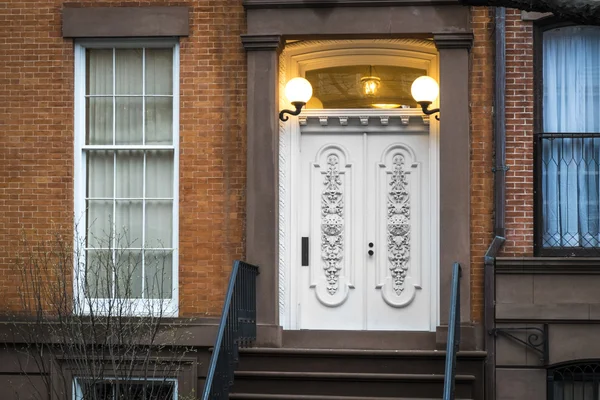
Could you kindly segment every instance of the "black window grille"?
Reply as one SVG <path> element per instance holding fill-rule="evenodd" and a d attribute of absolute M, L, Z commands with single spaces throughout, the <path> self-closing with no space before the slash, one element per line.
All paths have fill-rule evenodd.
<path fill-rule="evenodd" d="M 559 366 L 548 370 L 548 387 L 547 394 L 548 400 L 600 400 L 600 362 L 586 362 Z"/>
<path fill-rule="evenodd" d="M 537 255 L 545 256 L 600 256 L 600 65 L 596 61 L 600 56 L 600 27 L 568 26 L 563 24 L 540 27 L 536 36 L 536 140 L 536 227 L 535 242 Z"/>
<path fill-rule="evenodd" d="M 75 386 L 75 400 L 173 400 L 175 397 L 176 386 L 174 381 L 156 380 L 120 380 L 102 379 L 98 380 L 76 379 Z"/>

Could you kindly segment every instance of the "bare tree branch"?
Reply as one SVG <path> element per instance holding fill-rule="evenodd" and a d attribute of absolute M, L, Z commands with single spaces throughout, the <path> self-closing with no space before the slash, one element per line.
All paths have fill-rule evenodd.
<path fill-rule="evenodd" d="M 600 0 L 460 0 L 464 5 L 479 6 L 489 6 L 513 8 L 527 11 L 548 12 L 552 13 L 558 17 L 569 20 L 575 23 L 594 25 L 600 25 Z"/>
<path fill-rule="evenodd" d="M 171 289 L 171 281 L 165 282 L 166 271 L 172 267 L 161 262 L 161 251 L 153 250 L 159 256 L 153 257 L 147 256 L 143 279 L 141 257 L 130 257 L 131 244 L 111 234 L 102 240 L 104 250 L 95 252 L 95 257 L 85 257 L 86 250 L 81 244 L 71 245 L 71 239 L 57 234 L 51 240 L 30 242 L 25 234 L 15 265 L 20 274 L 17 284 L 20 303 L 16 309 L 0 312 L 13 334 L 13 347 L 22 358 L 17 358 L 22 375 L 43 381 L 45 392 L 38 390 L 31 395 L 39 399 L 53 398 L 62 399 L 75 387 L 73 379 L 77 379 L 82 400 L 106 400 L 108 388 L 128 399 L 138 398 L 142 390 L 148 399 L 167 399 L 177 387 L 172 383 L 186 363 L 185 357 L 196 350 L 177 344 L 189 334 L 179 329 L 176 321 L 169 319 L 162 301 Z M 122 244 L 117 248 L 110 247 L 112 243 Z M 146 286 L 142 294 L 142 279 Z"/>

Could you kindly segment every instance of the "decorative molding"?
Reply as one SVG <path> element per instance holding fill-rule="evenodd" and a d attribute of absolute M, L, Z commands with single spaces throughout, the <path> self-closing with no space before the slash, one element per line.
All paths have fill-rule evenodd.
<path fill-rule="evenodd" d="M 402 125 L 408 125 L 409 123 L 409 116 L 400 116 Z"/>
<path fill-rule="evenodd" d="M 343 126 L 347 126 L 348 122 L 348 117 L 346 116 L 340 116 L 339 119 L 340 125 Z"/>
<path fill-rule="evenodd" d="M 337 291 L 339 286 L 339 278 L 344 250 L 344 204 L 341 178 L 339 168 L 339 157 L 334 154 L 327 155 L 327 169 L 323 183 L 324 187 L 321 198 L 321 220 L 322 238 L 321 249 L 322 253 L 321 257 L 324 262 L 323 267 L 327 281 L 327 290 L 330 295 L 334 295 Z"/>
<path fill-rule="evenodd" d="M 242 43 L 246 51 L 275 51 L 278 53 L 282 51 L 283 47 L 283 38 L 279 35 L 254 35 L 243 34 L 241 37 Z"/>
<path fill-rule="evenodd" d="M 321 126 L 327 126 L 328 124 L 328 117 L 326 116 L 319 116 L 319 122 Z"/>
<path fill-rule="evenodd" d="M 389 115 L 384 115 L 386 116 L 380 116 L 380 120 L 382 125 L 387 126 L 389 123 Z M 407 119 L 409 118 L 407 117 L 406 117 Z"/>
<path fill-rule="evenodd" d="M 305 116 L 298 116 L 298 121 L 300 126 L 306 126 L 307 124 L 307 117 Z"/>
<path fill-rule="evenodd" d="M 279 282 L 278 286 L 279 292 L 279 325 L 287 324 L 290 317 L 289 309 L 286 307 L 291 301 L 285 298 L 287 294 L 292 292 L 290 287 L 291 281 L 288 277 L 289 270 L 288 265 L 292 265 L 289 256 L 290 236 L 289 219 L 284 210 L 288 209 L 288 195 L 286 189 L 288 178 L 287 174 L 289 170 L 288 165 L 288 161 L 290 157 L 290 135 L 286 134 L 287 124 L 279 119 L 279 183 L 279 194 L 278 199 L 280 211 L 278 217 L 279 257 Z M 287 72 L 285 63 L 279 61 L 279 109 L 285 108 L 286 104 L 286 99 L 284 93 Z"/>
<path fill-rule="evenodd" d="M 430 125 L 430 116 L 428 115 L 422 115 L 422 119 L 424 124 L 426 125 Z"/>
<path fill-rule="evenodd" d="M 470 49 L 472 46 L 474 38 L 472 33 L 466 33 L 462 34 L 434 34 L 433 38 L 435 45 L 438 50 L 453 49 Z"/>
<path fill-rule="evenodd" d="M 530 257 L 518 258 L 496 257 L 495 270 L 496 274 L 534 274 L 557 275 L 577 275 L 586 274 L 593 275 L 600 274 L 600 258 L 556 257 Z"/>
<path fill-rule="evenodd" d="M 375 39 L 369 40 L 365 39 L 359 40 L 303 40 L 287 43 L 286 42 L 284 51 L 291 51 L 303 49 L 309 50 L 312 48 L 319 50 L 325 47 L 335 47 L 339 48 L 345 46 L 359 46 L 363 44 L 366 46 L 388 45 L 394 48 L 401 47 L 411 47 L 423 49 L 423 48 L 435 51 L 436 47 L 434 41 L 429 39 Z"/>
<path fill-rule="evenodd" d="M 361 125 L 366 126 L 369 124 L 369 116 L 359 116 Z"/>
<path fill-rule="evenodd" d="M 246 9 L 290 8 L 298 8 L 337 7 L 375 7 L 392 6 L 396 7 L 407 6 L 424 6 L 447 5 L 458 5 L 461 3 L 457 0 L 244 0 L 243 4 Z"/>
<path fill-rule="evenodd" d="M 393 288 L 397 296 L 401 295 L 404 288 L 404 283 L 407 273 L 407 264 L 410 257 L 410 195 L 407 188 L 408 183 L 406 174 L 404 170 L 404 165 L 405 161 L 402 155 L 398 154 L 393 157 L 393 171 L 391 176 L 390 189 L 388 193 L 387 233 L 389 268 L 391 272 L 393 281 Z"/>

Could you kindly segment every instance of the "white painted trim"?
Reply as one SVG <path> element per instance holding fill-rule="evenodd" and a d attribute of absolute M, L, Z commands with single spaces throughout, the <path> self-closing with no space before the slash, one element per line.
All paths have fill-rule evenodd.
<path fill-rule="evenodd" d="M 292 267 L 292 261 L 300 258 L 300 240 L 294 227 L 298 226 L 299 208 L 296 198 L 292 192 L 294 187 L 293 182 L 298 182 L 298 166 L 300 150 L 300 120 L 307 117 L 330 116 L 342 117 L 359 116 L 379 117 L 392 116 L 408 116 L 423 115 L 419 109 L 381 110 L 361 109 L 345 110 L 304 110 L 300 116 L 290 118 L 288 122 L 280 122 L 279 163 L 279 293 L 280 325 L 285 329 L 299 329 L 299 301 L 296 296 L 298 290 L 292 290 L 292 284 L 299 281 L 296 271 Z M 280 56 L 279 85 L 280 98 L 279 103 L 280 109 L 291 108 L 284 96 L 285 83 L 291 78 L 304 75 L 308 70 L 345 65 L 366 65 L 379 64 L 420 68 L 428 71 L 428 75 L 439 81 L 438 53 L 432 41 L 412 39 L 376 40 L 302 41 L 287 45 Z M 430 152 L 430 183 L 433 194 L 430 198 L 431 226 L 430 230 L 431 254 L 431 294 L 430 331 L 435 331 L 440 319 L 439 288 L 439 209 L 440 205 L 439 192 L 439 123 L 431 117 L 429 128 Z"/>
<path fill-rule="evenodd" d="M 75 79 L 74 102 L 74 221 L 74 247 L 76 254 L 74 265 L 75 270 L 73 288 L 76 295 L 74 301 L 75 311 L 87 314 L 91 312 L 90 303 L 83 298 L 83 285 L 77 278 L 83 272 L 81 267 L 85 265 L 85 253 L 84 249 L 86 226 L 85 214 L 86 208 L 86 172 L 85 150 L 131 150 L 135 149 L 154 150 L 172 150 L 174 159 L 173 172 L 173 199 L 172 274 L 172 294 L 170 299 L 131 299 L 128 309 L 133 310 L 132 315 L 141 316 L 150 314 L 146 311 L 159 309 L 163 317 L 178 317 L 179 308 L 179 204 L 179 89 L 180 47 L 178 41 L 173 39 L 143 39 L 93 40 L 79 40 L 75 44 L 74 59 L 75 63 L 74 70 Z M 86 74 L 86 48 L 107 48 L 105 47 L 120 48 L 173 48 L 173 95 L 163 97 L 173 97 L 173 119 L 172 123 L 173 141 L 172 145 L 107 145 L 97 146 L 85 144 L 86 120 L 85 96 Z M 99 316 L 111 301 L 106 299 L 93 299 L 94 310 Z M 113 126 L 115 121 L 113 114 Z M 156 315 L 156 311 L 150 313 Z"/>

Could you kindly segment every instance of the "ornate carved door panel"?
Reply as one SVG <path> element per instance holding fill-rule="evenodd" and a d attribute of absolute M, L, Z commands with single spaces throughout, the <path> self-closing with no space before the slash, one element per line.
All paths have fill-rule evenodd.
<path fill-rule="evenodd" d="M 306 238 L 304 242 L 305 266 L 299 266 L 296 285 L 298 306 L 297 325 L 300 329 L 399 330 L 429 330 L 431 318 L 430 311 L 430 260 L 426 253 L 429 245 L 429 138 L 426 129 L 394 129 L 389 125 L 376 124 L 365 126 L 330 126 L 322 121 L 320 126 L 304 129 L 301 134 L 298 185 L 299 236 Z"/>

